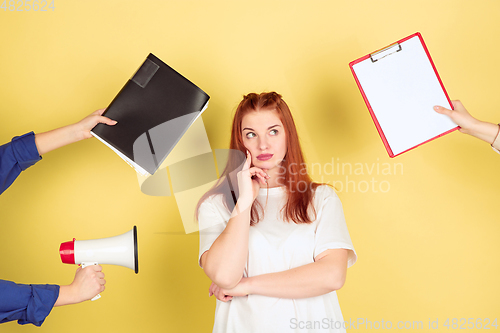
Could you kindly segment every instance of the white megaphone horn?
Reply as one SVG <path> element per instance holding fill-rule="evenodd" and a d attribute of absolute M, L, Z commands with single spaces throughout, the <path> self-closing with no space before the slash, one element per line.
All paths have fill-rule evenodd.
<path fill-rule="evenodd" d="M 74 239 L 71 241 L 61 243 L 59 251 L 62 262 L 68 264 L 79 264 L 84 268 L 89 265 L 108 264 L 123 266 L 131 269 L 138 273 L 138 256 L 137 233 L 137 228 L 135 225 L 133 229 L 121 235 L 112 237 L 99 239 L 78 241 Z M 96 295 L 92 300 L 100 299 L 100 295 Z"/>

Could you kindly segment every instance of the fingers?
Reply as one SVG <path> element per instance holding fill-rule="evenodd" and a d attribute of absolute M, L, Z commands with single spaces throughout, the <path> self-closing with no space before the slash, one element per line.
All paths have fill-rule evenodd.
<path fill-rule="evenodd" d="M 243 168 L 243 170 L 249 169 L 251 164 L 251 155 L 248 149 L 246 152 L 246 158 Z"/>
<path fill-rule="evenodd" d="M 233 297 L 229 295 L 226 295 L 222 289 L 220 288 L 218 288 L 214 294 L 214 295 L 219 301 L 226 302 L 230 301 Z"/>
<path fill-rule="evenodd" d="M 461 102 L 460 100 L 455 100 L 451 101 L 451 102 L 453 106 L 453 110 L 448 109 L 441 106 L 434 106 L 434 110 L 439 113 L 442 114 L 446 114 L 444 115 L 450 116 L 454 113 L 457 112 L 460 114 L 468 114 L 467 110 L 465 108 Z"/>
<path fill-rule="evenodd" d="M 453 111 L 445 108 L 441 106 L 434 106 L 434 110 L 438 113 L 443 114 L 448 116 L 452 116 L 451 115 Z"/>
<path fill-rule="evenodd" d="M 101 292 L 105 290 L 106 279 L 105 281 L 105 279 L 101 279 L 99 282 L 101 286 Z"/>
<path fill-rule="evenodd" d="M 252 179 L 258 178 L 263 185 L 265 185 L 270 177 L 261 169 L 257 167 L 250 167 L 251 165 L 251 154 L 248 149 L 247 151 L 246 160 L 243 166 L 242 172 L 243 171 L 249 170 L 248 171 Z"/>
<path fill-rule="evenodd" d="M 102 271 L 102 266 L 98 265 L 94 265 L 92 266 L 93 268 L 95 273 L 95 277 L 98 278 L 98 281 L 103 287 L 106 282 L 105 278 L 104 280 L 105 275 Z"/>
<path fill-rule="evenodd" d="M 109 118 L 102 116 L 101 115 L 98 119 L 99 124 L 100 123 L 103 123 L 109 125 L 114 125 L 118 122 L 114 120 L 112 120 Z"/>
<path fill-rule="evenodd" d="M 102 271 L 102 266 L 98 265 L 91 265 L 87 267 L 86 267 L 88 276 L 94 279 L 94 278 L 99 280 L 99 282 L 104 281 L 105 274 Z"/>
<path fill-rule="evenodd" d="M 217 285 L 212 282 L 212 283 L 209 289 L 209 296 L 210 298 L 213 294 L 218 300 L 225 302 L 230 301 L 233 297 L 234 296 L 226 295 L 222 288 L 218 287 Z"/>
<path fill-rule="evenodd" d="M 90 132 L 97 124 L 102 123 L 109 125 L 115 125 L 117 122 L 106 117 L 98 115 L 97 112 L 99 112 L 102 110 L 99 110 L 88 116 L 77 123 L 76 132 L 75 132 L 79 140 L 84 139 L 91 138 L 92 136 Z"/>
<path fill-rule="evenodd" d="M 210 288 L 209 286 L 209 297 L 210 297 L 214 294 L 214 290 L 216 286 L 212 281 Z"/>
<path fill-rule="evenodd" d="M 96 272 L 101 272 L 102 270 L 102 266 L 100 265 L 93 265 L 89 266 L 93 268 L 92 269 Z"/>
<path fill-rule="evenodd" d="M 268 174 L 261 169 L 256 167 L 253 167 L 249 169 L 250 174 L 252 175 L 252 179 L 258 178 L 263 185 L 267 184 L 267 179 L 271 178 L 268 175 Z"/>
<path fill-rule="evenodd" d="M 84 268 L 80 267 L 77 268 L 74 280 L 70 286 L 72 291 L 73 297 L 73 301 L 77 303 L 91 299 L 99 293 L 104 291 L 106 282 L 104 272 L 102 272 L 102 265 L 90 265 Z"/>
<path fill-rule="evenodd" d="M 465 110 L 465 107 L 463 105 L 460 100 L 454 100 L 453 99 L 452 104 L 454 108 L 454 110 L 458 110 L 457 111 L 461 110 Z"/>
<path fill-rule="evenodd" d="M 98 124 L 99 123 L 103 123 L 109 125 L 114 125 L 118 122 L 102 115 L 106 109 L 107 108 L 105 108 L 94 111 L 89 117 L 86 118 L 91 118 L 94 120 L 92 121 L 94 126 Z"/>
<path fill-rule="evenodd" d="M 84 268 L 85 272 L 81 272 L 91 279 L 97 280 L 100 284 L 105 284 L 105 280 L 104 279 L 105 275 L 102 271 L 102 266 L 98 265 L 91 265 Z M 80 272 L 82 270 L 81 266 L 77 269 L 76 273 Z"/>

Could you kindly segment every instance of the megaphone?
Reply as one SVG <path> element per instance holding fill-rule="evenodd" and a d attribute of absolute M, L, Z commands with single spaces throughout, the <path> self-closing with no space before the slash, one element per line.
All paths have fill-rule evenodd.
<path fill-rule="evenodd" d="M 75 238 L 71 241 L 61 243 L 59 251 L 62 262 L 68 264 L 79 264 L 84 268 L 89 265 L 108 264 L 123 266 L 131 269 L 138 273 L 138 256 L 137 233 L 137 228 L 135 225 L 132 230 L 117 236 L 107 238 L 78 241 Z M 92 300 L 100 299 L 100 295 L 96 295 Z"/>

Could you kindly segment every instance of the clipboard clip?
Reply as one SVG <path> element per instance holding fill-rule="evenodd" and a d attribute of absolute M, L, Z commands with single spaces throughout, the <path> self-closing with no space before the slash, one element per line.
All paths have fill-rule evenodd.
<path fill-rule="evenodd" d="M 398 43 L 394 43 L 374 53 L 370 54 L 370 58 L 372 62 L 373 63 L 374 63 L 383 58 L 394 53 L 398 52 L 402 50 L 401 45 Z"/>

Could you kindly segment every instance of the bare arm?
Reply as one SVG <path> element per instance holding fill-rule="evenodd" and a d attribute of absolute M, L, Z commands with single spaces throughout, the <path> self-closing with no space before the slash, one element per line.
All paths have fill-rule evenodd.
<path fill-rule="evenodd" d="M 246 208 L 242 212 L 238 213 L 238 207 L 240 200 L 237 204 L 225 229 L 214 242 L 208 251 L 204 252 L 201 258 L 201 264 L 207 276 L 219 285 L 227 288 L 231 288 L 237 285 L 242 277 L 248 255 L 248 244 L 250 221 L 250 208 Z"/>
<path fill-rule="evenodd" d="M 468 112 L 460 101 L 456 100 L 452 101 L 455 110 L 450 110 L 440 106 L 435 106 L 434 108 L 436 112 L 449 116 L 454 123 L 461 127 L 460 132 L 471 135 L 488 143 L 493 144 L 499 132 L 499 125 L 487 122 L 481 121 L 475 118 Z"/>
<path fill-rule="evenodd" d="M 117 122 L 101 115 L 105 109 L 101 109 L 94 112 L 90 115 L 77 123 L 39 134 L 35 134 L 35 142 L 40 156 L 48 152 L 69 144 L 91 137 L 90 130 L 99 123 L 104 123 L 108 125 L 113 125 Z"/>
<path fill-rule="evenodd" d="M 218 285 L 229 289 L 235 287 L 241 280 L 248 256 L 248 245 L 250 222 L 250 213 L 252 204 L 257 196 L 260 187 L 257 180 L 252 180 L 252 175 L 257 175 L 261 182 L 265 183 L 265 172 L 258 168 L 254 167 L 250 168 L 251 156 L 247 152 L 247 159 L 242 170 L 238 174 L 238 183 L 241 194 L 228 222 L 224 230 L 214 242 L 211 246 L 209 250 L 202 254 L 201 259 L 201 264 L 207 276 Z"/>
<path fill-rule="evenodd" d="M 315 258 L 315 262 L 302 266 L 281 272 L 264 274 L 247 278 L 243 278 L 239 284 L 233 289 L 225 289 L 213 284 L 210 288 L 210 295 L 214 294 L 219 300 L 225 301 L 229 300 L 234 296 L 242 296 L 254 294 L 272 297 L 293 299 L 313 297 L 325 294 L 341 288 L 345 283 L 347 267 L 348 250 L 344 249 L 331 249 L 323 252 Z"/>

